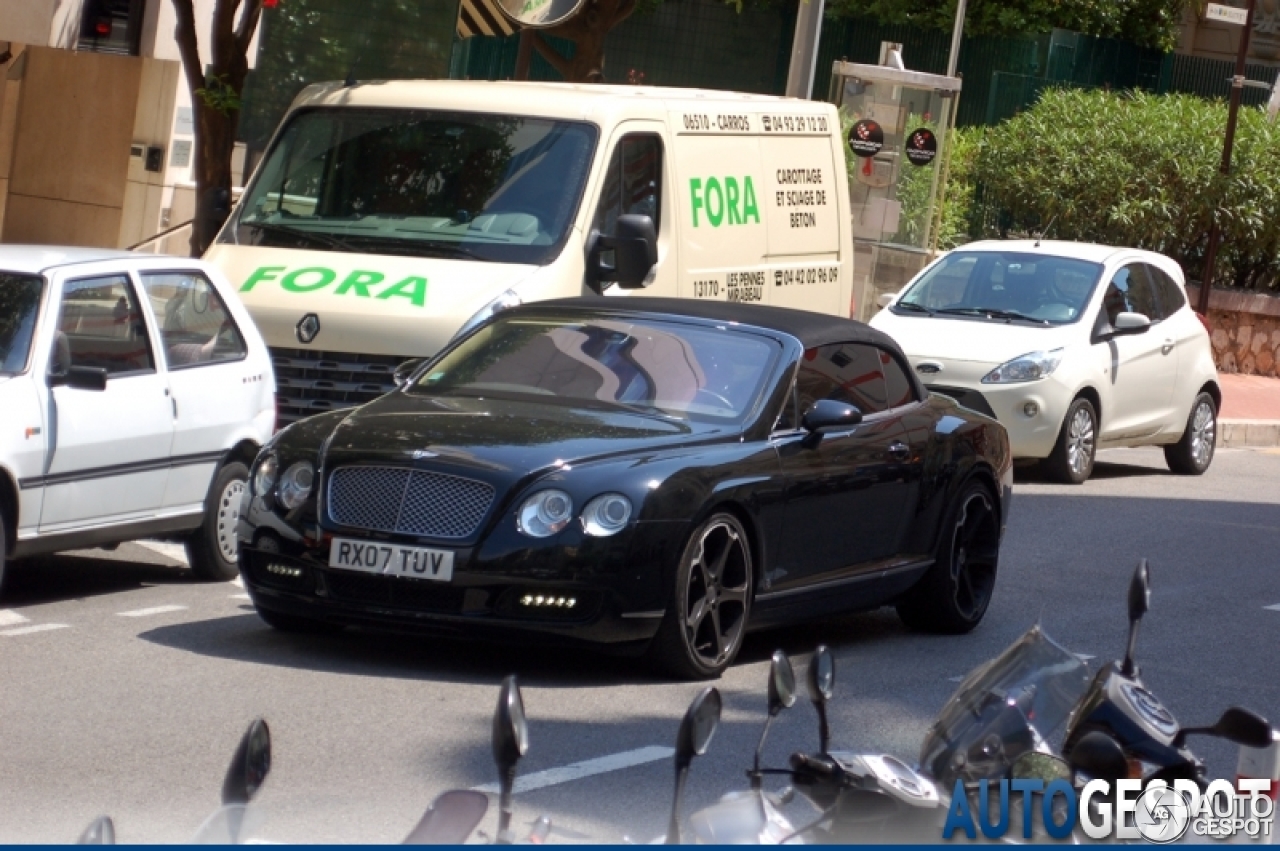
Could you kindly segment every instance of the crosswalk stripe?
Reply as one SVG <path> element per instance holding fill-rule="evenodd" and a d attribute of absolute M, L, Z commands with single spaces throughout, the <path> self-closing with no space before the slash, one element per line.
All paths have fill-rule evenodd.
<path fill-rule="evenodd" d="M 66 628 L 70 625 L 60 624 L 37 624 L 29 626 L 0 631 L 0 636 L 5 636 L 12 637 Z"/>
<path fill-rule="evenodd" d="M 11 626 L 28 622 L 29 619 L 18 613 L 12 610 L 0 610 L 0 626 Z"/>
<path fill-rule="evenodd" d="M 129 617 L 142 617 L 185 610 L 189 607 L 181 605 L 165 605 L 118 613 L 118 616 Z"/>

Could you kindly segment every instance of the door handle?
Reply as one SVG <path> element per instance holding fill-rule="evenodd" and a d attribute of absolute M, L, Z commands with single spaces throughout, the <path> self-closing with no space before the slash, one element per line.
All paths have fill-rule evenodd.
<path fill-rule="evenodd" d="M 889 445 L 887 451 L 888 455 L 897 460 L 904 460 L 908 458 L 911 451 L 908 445 L 900 441 L 896 441 Z"/>
<path fill-rule="evenodd" d="M 1174 349 L 1176 344 L 1174 340 L 1170 339 L 1166 339 L 1162 345 L 1161 350 L 1163 355 L 1167 355 Z"/>

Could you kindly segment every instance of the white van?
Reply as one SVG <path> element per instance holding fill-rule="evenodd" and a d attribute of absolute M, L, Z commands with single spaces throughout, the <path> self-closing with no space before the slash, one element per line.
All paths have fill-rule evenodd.
<path fill-rule="evenodd" d="M 362 403 L 392 388 L 394 367 L 410 358 L 432 356 L 458 332 L 505 307 L 526 301 L 643 288 L 644 294 L 772 304 L 851 316 L 853 251 L 842 136 L 835 107 L 825 103 L 734 93 L 642 87 L 470 81 L 402 81 L 310 86 L 297 98 L 230 219 L 206 256 L 232 280 L 273 351 L 282 425 L 312 413 Z"/>

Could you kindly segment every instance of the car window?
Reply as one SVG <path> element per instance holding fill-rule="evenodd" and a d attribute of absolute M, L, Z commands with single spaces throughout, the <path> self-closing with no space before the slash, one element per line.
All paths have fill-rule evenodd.
<path fill-rule="evenodd" d="M 1186 304 L 1186 298 L 1182 289 L 1171 276 L 1158 267 L 1147 263 L 1146 269 L 1158 295 L 1160 312 L 1160 319 L 1169 318 Z M 1152 316 L 1153 321 L 1157 318 Z"/>
<path fill-rule="evenodd" d="M 751 411 L 779 348 L 774 343 L 754 334 L 645 319 L 589 318 L 576 315 L 562 318 L 497 318 L 445 355 L 418 382 L 414 390 L 438 396 L 510 395 L 550 403 L 593 406 L 602 404 L 651 409 L 674 415 L 739 420 Z"/>
<path fill-rule="evenodd" d="M 110 376 L 153 371 L 155 367 L 145 320 L 133 288 L 125 275 L 67 281 L 63 286 L 62 301 L 54 343 L 54 360 L 50 370 L 56 374 L 65 366 L 104 368 Z"/>
<path fill-rule="evenodd" d="M 896 357 L 884 350 L 879 350 L 880 360 L 886 383 L 886 399 L 890 408 L 900 407 L 916 401 L 915 389 L 913 383 Z"/>
<path fill-rule="evenodd" d="M 801 415 L 818 400 L 831 399 L 856 405 L 865 416 L 885 411 L 889 407 L 887 386 L 882 365 L 881 350 L 871 345 L 850 343 L 816 347 L 806 351 L 797 373 L 797 388 Z"/>
<path fill-rule="evenodd" d="M 245 342 L 213 284 L 199 272 L 167 272 L 141 275 L 142 283 L 157 320 L 168 366 L 173 369 L 239 360 L 247 355 Z"/>
<path fill-rule="evenodd" d="M 631 134 L 622 138 L 615 148 L 606 174 L 592 227 L 606 235 L 614 235 L 617 217 L 628 214 L 648 215 L 653 221 L 656 231 L 660 223 L 663 152 L 661 139 L 653 134 Z"/>
<path fill-rule="evenodd" d="M 15 374 L 23 372 L 27 367 L 31 342 L 44 286 L 44 279 L 39 276 L 0 272 L 0 374 Z"/>
<path fill-rule="evenodd" d="M 1132 263 L 1121 268 L 1113 276 L 1104 294 L 1103 307 L 1109 323 L 1114 326 L 1118 316 L 1122 312 L 1141 313 L 1153 321 L 1158 321 L 1157 304 L 1153 287 L 1147 273 L 1146 264 Z"/>

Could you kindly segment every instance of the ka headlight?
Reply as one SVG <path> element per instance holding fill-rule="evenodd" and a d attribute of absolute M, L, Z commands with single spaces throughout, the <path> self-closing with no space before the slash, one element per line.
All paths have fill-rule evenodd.
<path fill-rule="evenodd" d="M 1015 358 L 997 367 L 981 379 L 983 384 L 1003 384 L 1035 381 L 1048 376 L 1055 370 L 1062 360 L 1064 349 L 1060 348 L 1048 352 L 1036 351 Z"/>
<path fill-rule="evenodd" d="M 533 494 L 524 501 L 517 512 L 517 526 L 521 532 L 532 537 L 541 538 L 547 537 L 561 531 L 573 516 L 573 506 L 571 497 L 563 491 L 551 489 Z"/>
<path fill-rule="evenodd" d="M 463 337 L 474 328 L 502 311 L 522 304 L 522 300 L 513 290 L 507 290 L 488 303 L 468 319 L 455 334 L 453 340 Z"/>
<path fill-rule="evenodd" d="M 277 491 L 277 497 L 281 505 L 287 510 L 292 510 L 303 504 L 311 493 L 314 481 L 314 466 L 305 460 L 291 465 L 280 479 Z"/>
<path fill-rule="evenodd" d="M 593 498 L 585 507 L 582 513 L 583 530 L 590 535 L 603 537 L 615 534 L 624 528 L 632 515 L 632 504 L 624 495 L 616 493 L 608 493 Z"/>
<path fill-rule="evenodd" d="M 278 470 L 275 456 L 269 454 L 258 461 L 253 477 L 253 488 L 254 494 L 261 497 L 270 494 L 276 482 Z"/>

